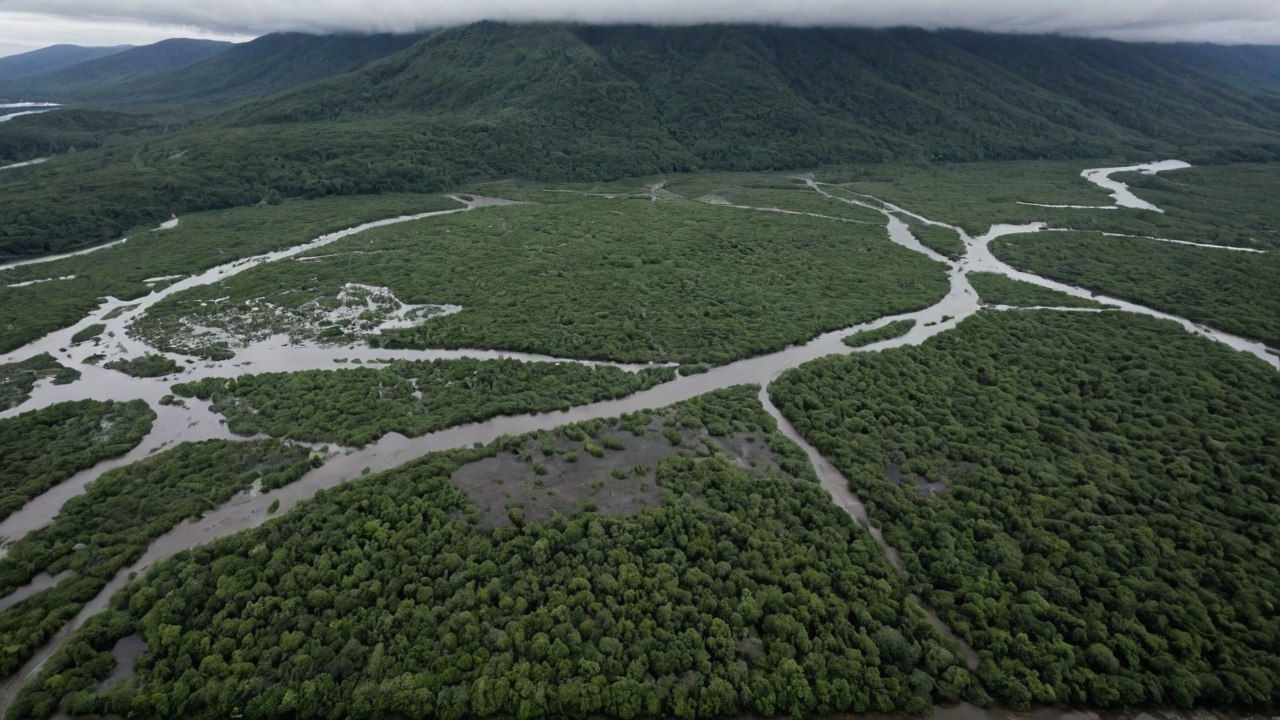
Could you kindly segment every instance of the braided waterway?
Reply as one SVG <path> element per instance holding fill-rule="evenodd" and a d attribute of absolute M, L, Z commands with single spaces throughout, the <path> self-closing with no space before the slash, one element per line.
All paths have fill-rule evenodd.
<path fill-rule="evenodd" d="M 905 573 L 897 554 L 870 520 L 848 481 L 805 440 L 767 398 L 767 387 L 780 373 L 816 358 L 919 344 L 978 312 L 983 307 L 967 276 L 972 272 L 992 272 L 1126 311 L 1178 322 L 1184 329 L 1251 354 L 1280 370 L 1280 360 L 1259 343 L 1211 329 L 1172 315 L 1016 270 L 995 258 L 988 246 L 1003 235 L 1046 230 L 1045 224 L 996 225 L 980 237 L 868 196 L 859 199 L 836 195 L 811 178 L 805 181 L 813 190 L 835 200 L 876 210 L 884 215 L 890 240 L 949 267 L 950 291 L 933 306 L 831 332 L 777 352 L 716 367 L 705 373 L 681 377 L 623 398 L 580 406 L 566 411 L 499 417 L 410 438 L 393 432 L 362 448 L 340 453 L 290 485 L 269 492 L 241 494 L 192 522 L 182 523 L 153 541 L 139 561 L 122 570 L 29 660 L 18 673 L 0 683 L 0 713 L 6 710 L 23 683 L 34 676 L 70 633 L 107 606 L 110 597 L 134 575 L 175 554 L 263 523 L 276 505 L 280 514 L 320 492 L 367 473 L 391 469 L 426 454 L 585 421 L 665 406 L 733 385 L 759 384 L 763 406 L 777 420 L 780 431 L 803 448 L 833 500 L 872 535 L 897 571 Z M 138 379 L 83 362 L 91 355 L 105 352 L 102 346 L 74 346 L 69 340 L 77 331 L 96 323 L 106 324 L 107 354 L 118 358 L 159 352 L 126 332 L 130 324 L 161 300 L 183 290 L 210 284 L 253 267 L 289 258 L 372 228 L 504 205 L 507 201 L 467 196 L 458 198 L 467 207 L 371 222 L 277 252 L 235 261 L 174 283 L 137 301 L 109 300 L 80 322 L 0 357 L 0 363 L 15 362 L 46 351 L 83 373 L 79 381 L 61 386 L 41 382 L 26 403 L 0 414 L 4 418 L 64 401 L 81 399 L 146 400 L 160 415 L 151 433 L 127 456 L 102 463 L 47 491 L 0 524 L 0 535 L 13 541 L 52 521 L 63 504 L 106 471 L 181 442 L 232 436 L 206 403 L 188 402 L 187 407 L 159 406 L 174 379 Z M 472 358 L 609 364 L 633 372 L 647 366 L 600 363 L 490 350 L 389 350 L 297 344 L 277 336 L 239 350 L 233 360 L 191 364 L 178 379 L 184 381 L 254 372 L 334 369 L 335 361 L 357 359 L 374 366 L 385 361 Z M 899 214 L 956 231 L 965 243 L 965 256 L 952 262 L 919 243 Z M 916 321 L 905 335 L 852 349 L 842 342 L 846 337 L 905 319 Z M 1115 191 L 1111 173 L 1134 170 L 1155 172 L 1185 165 L 1173 161 L 1142 166 L 1085 170 L 1084 177 Z M 976 667 L 981 658 L 928 607 L 920 603 L 934 628 L 959 644 L 969 667 Z M 938 716 L 963 720 L 991 717 L 998 712 L 960 706 L 938 709 Z M 742 211 L 779 211 L 775 208 L 741 207 Z M 167 355 L 185 364 L 189 358 Z M 650 190 L 657 201 L 660 186 Z"/>

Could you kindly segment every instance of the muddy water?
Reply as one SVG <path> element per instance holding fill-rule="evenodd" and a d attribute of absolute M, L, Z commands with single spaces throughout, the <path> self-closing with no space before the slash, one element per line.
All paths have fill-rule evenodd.
<path fill-rule="evenodd" d="M 41 164 L 48 161 L 48 158 L 38 158 L 28 161 L 13 163 L 8 165 L 0 166 L 0 171 L 19 168 Z"/>
<path fill-rule="evenodd" d="M 13 591 L 8 595 L 0 599 L 0 612 L 38 593 L 51 588 L 72 575 L 71 570 L 66 570 L 55 576 L 45 573 L 41 573 L 36 576 L 26 585 Z"/>
<path fill-rule="evenodd" d="M 122 244 L 127 242 L 128 238 L 122 238 L 122 239 L 80 250 L 63 253 L 55 255 L 48 255 L 37 258 L 8 262 L 0 265 L 0 271 L 17 267 L 47 263 L 67 258 L 80 256 L 88 254 L 104 249 Z"/>
<path fill-rule="evenodd" d="M 1109 191 L 1117 206 L 1163 213 L 1162 209 L 1134 195 L 1125 183 L 1110 179 L 1112 174 L 1127 172 L 1141 172 L 1149 175 L 1164 171 L 1191 168 L 1188 163 L 1175 160 L 1167 160 L 1145 164 L 1121 167 L 1089 169 L 1082 171 L 1081 175 L 1089 181 Z"/>
<path fill-rule="evenodd" d="M 144 397 L 158 414 L 151 431 L 132 451 L 119 457 L 105 460 L 72 476 L 30 501 L 0 522 L 0 537 L 7 543 L 15 542 L 32 532 L 49 524 L 68 500 L 83 493 L 88 485 L 107 471 L 129 465 L 182 442 L 218 439 L 247 439 L 231 433 L 220 418 L 208 410 L 208 403 L 187 400 L 188 407 L 158 405 L 159 395 L 150 394 Z M 124 401 L 140 397 L 126 392 L 119 392 L 120 397 L 110 397 L 113 393 L 106 391 L 95 394 L 97 399 L 112 399 Z M 5 556 L 5 549 L 0 547 L 0 557 Z M 52 386 L 59 389 L 70 386 Z"/>
<path fill-rule="evenodd" d="M 129 635 L 118 640 L 111 650 L 116 665 L 111 675 L 97 686 L 97 692 L 103 692 L 119 682 L 126 680 L 134 676 L 134 664 L 137 657 L 148 648 L 142 636 L 137 635 Z"/>
<path fill-rule="evenodd" d="M 0 123 L 21 115 L 32 114 L 51 111 L 60 107 L 60 103 L 20 101 L 16 102 L 0 101 Z"/>
<path fill-rule="evenodd" d="M 1012 269 L 990 254 L 989 243 L 1005 234 L 1041 231 L 1044 225 L 998 225 L 978 238 L 887 203 L 874 204 L 830 194 L 810 179 L 809 186 L 829 197 L 883 212 L 890 240 L 949 266 L 951 287 L 945 298 L 928 308 L 824 334 L 806 343 L 675 380 L 622 399 L 582 406 L 563 412 L 501 417 L 410 439 L 393 433 L 364 448 L 343 453 L 289 486 L 265 493 L 244 493 L 196 521 L 181 524 L 153 542 L 139 562 L 123 570 L 15 676 L 0 686 L 0 710 L 6 708 L 23 681 L 31 676 L 69 633 L 102 608 L 129 576 L 179 552 L 258 525 L 268 519 L 267 507 L 278 501 L 281 514 L 318 492 L 370 472 L 391 469 L 429 452 L 489 442 L 500 437 L 550 429 L 563 424 L 664 406 L 732 385 L 748 383 L 767 386 L 778 374 L 805 362 L 832 354 L 873 351 L 921 343 L 978 311 L 982 307 L 966 276 L 971 271 L 995 272 L 1119 308 L 1179 322 L 1186 329 L 1253 354 L 1280 368 L 1280 361 L 1258 344 L 1201 327 L 1179 318 Z M 183 280 L 129 305 L 112 299 L 83 321 L 0 359 L 8 363 L 46 351 L 83 370 L 85 378 L 69 386 L 40 385 L 31 400 L 9 414 L 64 400 L 91 397 L 122 400 L 140 397 L 155 405 L 173 379 L 139 380 L 77 363 L 103 347 L 70 347 L 70 335 L 95 321 L 105 322 L 113 336 L 104 343 L 113 355 L 128 356 L 155 351 L 125 335 L 125 326 L 160 300 L 184 289 L 211 283 L 260 264 L 288 258 L 367 229 L 504 203 L 477 197 L 464 208 L 372 222 L 283 251 L 236 262 Z M 334 359 L 414 359 L 472 357 L 512 357 L 529 360 L 555 360 L 540 356 L 488 351 L 398 351 L 289 345 L 285 339 L 274 338 L 242 350 L 232 362 L 189 364 L 181 380 L 255 372 L 335 368 Z M 221 421 L 198 402 L 187 408 L 165 408 L 156 429 L 131 456 L 184 440 L 226 436 Z M 895 567 L 902 570 L 900 559 L 867 518 L 865 508 L 837 471 L 808 444 L 768 401 L 762 390 L 762 399 L 785 433 L 806 450 L 834 501 L 870 531 Z M 903 214 L 958 231 L 968 250 L 964 259 L 953 263 L 920 244 L 896 214 Z M 11 518 L 14 533 L 25 533 L 47 521 L 66 498 L 47 493 Z M 905 335 L 853 350 L 841 342 L 849 334 L 878 328 L 897 319 L 914 319 L 917 325 Z M 1123 185 L 1109 179 L 1111 173 L 1132 169 L 1156 171 L 1184 165 L 1178 163 L 1085 171 L 1092 181 Z M 999 712 L 962 706 L 938 711 L 952 720 L 966 720 Z M 971 667 L 978 657 L 926 607 L 931 624 L 960 644 Z M 663 191 L 657 186 L 649 190 L 656 201 Z M 77 482 L 68 483 L 68 493 L 75 495 Z M 112 311 L 120 314 L 113 320 L 102 319 Z"/>

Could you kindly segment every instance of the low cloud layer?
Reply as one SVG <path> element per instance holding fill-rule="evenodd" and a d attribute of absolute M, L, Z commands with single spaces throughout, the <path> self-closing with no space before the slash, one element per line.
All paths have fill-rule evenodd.
<path fill-rule="evenodd" d="M 1280 44 L 1280 4 L 1273 0 L 1217 0 L 1211 3 L 1180 0 L 898 0 L 652 0 L 473 0 L 448 2 L 411 0 L 58 0 L 4 0 L 0 5 L 0 26 L 16 30 L 10 19 L 40 17 L 41 38 L 54 37 L 61 27 L 80 44 L 109 44 L 118 40 L 85 41 L 83 36 L 96 26 L 118 38 L 122 27 L 133 27 L 141 38 L 155 36 L 155 30 L 187 29 L 186 36 L 247 36 L 287 30 L 311 32 L 408 32 L 487 19 L 678 24 L 737 22 L 807 25 L 952 27 L 1015 33 L 1059 33 L 1126 40 Z M 14 33 L 0 42 L 29 44 L 32 38 Z"/>

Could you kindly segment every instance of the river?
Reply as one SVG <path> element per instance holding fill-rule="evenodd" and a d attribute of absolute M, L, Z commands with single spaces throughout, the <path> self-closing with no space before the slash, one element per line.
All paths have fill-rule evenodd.
<path fill-rule="evenodd" d="M 61 107 L 59 103 L 37 102 L 0 102 L 0 122 L 6 122 L 20 116 L 38 114 L 52 111 Z"/>
<path fill-rule="evenodd" d="M 809 177 L 807 185 L 827 197 L 882 212 L 890 240 L 949 266 L 950 290 L 941 300 L 924 310 L 892 316 L 829 333 L 773 353 L 716 367 L 705 373 L 679 378 L 620 399 L 574 407 L 567 411 L 498 417 L 413 438 L 391 433 L 361 449 L 339 453 L 292 484 L 269 492 L 243 493 L 195 521 L 181 523 L 151 543 L 143 557 L 122 570 L 15 675 L 0 684 L 0 713 L 5 710 L 24 681 L 33 676 L 69 633 L 106 607 L 108 600 L 128 579 L 176 553 L 261 524 L 270 516 L 292 509 L 297 503 L 365 473 L 391 469 L 430 452 L 491 442 L 504 435 L 517 435 L 577 422 L 661 407 L 733 385 L 760 384 L 762 403 L 785 435 L 803 447 L 833 501 L 870 532 L 897 571 L 906 572 L 895 551 L 871 523 L 859 498 L 850 489 L 847 480 L 811 446 L 767 399 L 767 386 L 782 372 L 819 357 L 917 345 L 979 311 L 983 307 L 967 276 L 972 272 L 993 272 L 1127 311 L 1175 321 L 1188 331 L 1252 354 L 1280 370 L 1280 361 L 1261 344 L 1197 325 L 1182 318 L 1015 270 L 992 256 L 988 245 L 1005 234 L 1044 231 L 1045 225 L 996 225 L 979 237 L 882 201 L 866 202 L 833 194 Z M 203 403 L 191 400 L 186 407 L 158 405 L 175 379 L 138 379 L 82 362 L 105 348 L 88 344 L 73 346 L 69 338 L 78 330 L 100 321 L 111 336 L 105 351 L 113 356 L 128 357 L 157 350 L 128 335 L 128 325 L 164 298 L 187 289 L 209 284 L 256 266 L 289 258 L 369 229 L 510 204 L 501 200 L 468 196 L 458 198 L 466 207 L 386 219 L 329 234 L 289 249 L 232 262 L 178 281 L 139 300 L 124 302 L 111 299 L 78 323 L 0 357 L 0 363 L 14 362 L 45 351 L 84 373 L 80 381 L 59 387 L 43 381 L 24 404 L 0 414 L 2 418 L 74 399 L 146 400 L 160 415 L 152 432 L 128 456 L 104 462 L 49 490 L 0 523 L 0 535 L 15 540 L 51 521 L 64 502 L 103 473 L 180 442 L 230 436 L 222 420 Z M 187 366 L 180 380 L 232 376 L 245 372 L 334 369 L 336 360 L 358 359 L 373 364 L 388 359 L 514 358 L 529 361 L 580 361 L 490 350 L 414 351 L 291 344 L 278 336 L 240 350 L 232 360 L 186 364 L 190 359 L 169 355 Z M 897 215 L 903 214 L 957 231 L 967 251 L 959 261 L 950 261 L 921 244 Z M 900 318 L 916 321 L 907 334 L 854 349 L 842 343 L 846 336 L 881 327 Z M 1123 198 L 1110 174 L 1133 170 L 1156 172 L 1186 165 L 1172 161 L 1139 166 L 1085 170 L 1085 177 Z M 922 603 L 922 608 L 940 633 L 957 641 L 970 667 L 977 667 L 979 655 Z M 633 372 L 645 365 L 617 365 Z M 661 186 L 649 189 L 656 201 Z M 973 709 L 979 716 L 997 712 Z"/>

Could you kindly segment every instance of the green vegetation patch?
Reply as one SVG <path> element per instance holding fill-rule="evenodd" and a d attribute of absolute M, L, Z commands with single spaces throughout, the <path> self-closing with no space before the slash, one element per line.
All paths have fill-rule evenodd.
<path fill-rule="evenodd" d="M 0 410 L 6 410 L 18 406 L 27 400 L 37 381 L 48 378 L 56 385 L 70 384 L 81 378 L 81 373 L 77 370 L 63 366 L 50 354 L 44 353 L 20 362 L 0 365 Z"/>
<path fill-rule="evenodd" d="M 957 231 L 951 228 L 927 223 L 905 214 L 899 214 L 908 226 L 912 234 L 926 247 L 952 260 L 958 260 L 964 256 L 966 249 L 964 242 Z"/>
<path fill-rule="evenodd" d="M 843 187 L 875 196 L 936 220 L 958 225 L 974 236 L 987 231 L 993 224 L 1047 222 L 1051 227 L 1109 232 L 1256 248 L 1280 246 L 1280 208 L 1273 200 L 1280 195 L 1280 174 L 1275 163 L 1242 163 L 1196 167 L 1151 175 L 1119 172 L 1111 178 L 1126 183 L 1137 196 L 1160 207 L 1165 213 L 1116 207 L 1108 192 L 1079 176 L 1084 168 L 1128 165 L 1123 160 L 1104 160 L 1055 162 L 995 162 L 954 164 L 865 166 L 848 172 L 830 172 L 831 180 L 854 180 Z M 1050 208 L 1023 203 L 1104 207 L 1109 209 Z"/>
<path fill-rule="evenodd" d="M 122 372 L 131 376 L 141 378 L 148 378 L 163 377 L 181 372 L 183 368 L 179 363 L 165 356 L 154 354 L 148 354 L 138 357 L 107 362 L 104 367 Z"/>
<path fill-rule="evenodd" d="M 1280 347 L 1280 247 L 1262 254 L 1200 248 L 1133 238 L 1115 238 L 1086 233 L 1054 233 L 1049 236 L 1031 235 L 1005 237 L 992 243 L 992 252 L 1009 264 L 1043 276 L 1166 311 L 1203 324 Z"/>
<path fill-rule="evenodd" d="M 382 369 L 367 368 L 246 375 L 234 379 L 212 378 L 173 386 L 176 395 L 213 400 L 212 409 L 226 416 L 229 427 L 239 435 L 264 433 L 277 437 L 361 447 L 391 431 L 413 437 L 455 425 L 499 416 L 560 409 L 625 396 L 676 377 L 673 368 L 649 368 L 633 374 L 613 367 L 589 367 L 572 363 L 527 363 L 507 359 L 484 361 L 464 359 L 393 363 Z"/>
<path fill-rule="evenodd" d="M 1188 707 L 1209 703 L 1273 709 L 1280 698 L 1280 621 L 1273 604 L 1280 595 L 1280 445 L 1280 374 L 1253 358 L 1183 332 L 1173 324 L 1124 313 L 981 313 L 921 346 L 815 361 L 785 374 L 770 387 L 771 396 L 790 420 L 844 472 L 900 554 L 924 598 L 984 657 L 978 673 L 989 691 L 1016 708 L 1036 703 Z M 926 497 L 917 490 L 921 482 L 944 484 Z"/>
<path fill-rule="evenodd" d="M 651 471 L 665 492 L 660 503 L 625 519 L 587 511 L 519 525 L 487 526 L 449 477 L 467 462 L 527 445 L 529 437 L 486 448 L 431 455 L 410 465 L 327 491 L 279 520 L 165 561 L 113 598 L 111 608 L 71 638 L 12 707 L 15 716 L 47 716 L 65 694 L 67 708 L 92 714 L 203 717 L 323 712 L 353 716 L 702 717 L 905 710 L 924 712 L 937 700 L 984 698 L 957 651 L 934 634 L 872 539 L 807 474 L 800 479 L 773 471 L 753 476 L 722 455 L 671 455 Z M 138 632 L 149 648 L 134 665 L 138 676 L 96 696 L 91 688 L 110 671 L 114 640 Z M 712 408 L 744 407 L 755 401 L 756 387 L 717 392 Z M 720 411 L 705 407 L 680 410 L 682 423 L 715 422 Z M 745 418 L 745 425 L 773 424 L 757 406 Z"/>
<path fill-rule="evenodd" d="M 985 304 L 1025 307 L 1107 308 L 1104 304 L 1052 290 L 1027 282 L 1016 280 L 997 273 L 970 273 L 967 277 L 973 287 Z"/>
<path fill-rule="evenodd" d="M 926 306 L 947 292 L 945 268 L 889 242 L 882 226 L 865 226 L 801 216 L 751 212 L 696 203 L 585 199 L 575 203 L 504 207 L 376 230 L 323 248 L 316 260 L 283 262 L 245 272 L 224 282 L 183 293 L 155 306 L 134 328 L 159 348 L 188 336 L 191 325 L 207 327 L 221 315 L 252 312 L 251 304 L 262 297 L 278 308 L 297 308 L 322 297 L 335 297 L 349 282 L 387 288 L 403 302 L 461 305 L 462 311 L 370 337 L 371 342 L 392 347 L 483 347 L 537 352 L 566 357 L 635 361 L 724 362 L 777 349 L 827 331 Z M 261 314 L 268 322 L 277 312 Z"/>
<path fill-rule="evenodd" d="M 22 586 L 43 571 L 54 575 L 71 569 L 73 576 L 0 612 L 0 674 L 8 676 L 105 586 L 118 570 L 139 559 L 151 541 L 184 519 L 211 509 L 259 481 L 265 486 L 289 483 L 311 468 L 309 448 L 289 446 L 273 440 L 245 443 L 218 440 L 184 444 L 151 458 L 106 473 L 88 486 L 85 493 L 67 501 L 52 523 L 9 545 L 6 556 L 0 559 L 0 596 Z"/>
<path fill-rule="evenodd" d="M 94 323 L 78 331 L 72 335 L 71 340 L 72 344 L 78 344 L 98 338 L 106 329 L 106 325 L 101 323 Z"/>
<path fill-rule="evenodd" d="M 4 447 L 4 461 L 0 465 L 0 519 L 7 517 L 33 498 L 73 475 L 106 459 L 127 453 L 149 433 L 156 415 L 143 400 L 122 403 L 85 400 L 57 404 L 0 421 L 0 447 Z"/>
<path fill-rule="evenodd" d="M 177 227 L 161 232 L 151 232 L 151 227 L 134 228 L 127 242 L 86 255 L 0 271 L 0 352 L 12 350 L 58 329 L 73 325 L 99 306 L 104 295 L 127 300 L 146 296 L 157 285 L 144 282 L 163 277 L 196 273 L 234 260 L 300 244 L 327 233 L 381 218 L 459 207 L 456 202 L 441 196 L 391 194 L 384 196 L 305 200 L 186 215 Z M 68 276 L 74 279 L 11 288 L 8 284 Z"/>
<path fill-rule="evenodd" d="M 865 331 L 844 338 L 844 344 L 850 347 L 856 348 L 899 337 L 905 334 L 915 327 L 917 321 L 909 319 L 904 319 L 891 322 L 879 328 Z"/>
<path fill-rule="evenodd" d="M 883 226 L 886 217 L 878 211 L 825 196 L 817 191 L 798 185 L 788 188 L 728 187 L 713 189 L 699 199 L 710 203 L 722 202 L 753 207 L 815 214 Z"/>

